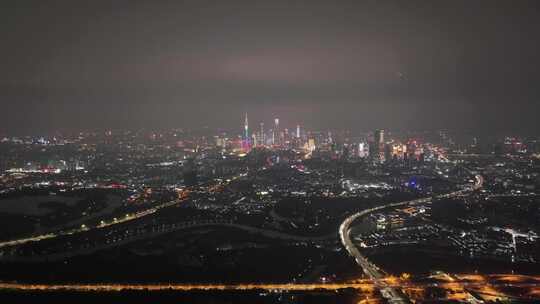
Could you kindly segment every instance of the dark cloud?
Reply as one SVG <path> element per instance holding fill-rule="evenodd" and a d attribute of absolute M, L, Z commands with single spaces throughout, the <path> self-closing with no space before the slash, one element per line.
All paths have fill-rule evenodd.
<path fill-rule="evenodd" d="M 533 132 L 538 131 L 539 123 L 534 114 L 540 112 L 540 58 L 540 13 L 537 1 L 128 1 L 2 1 L 1 8 L 3 46 L 0 50 L 0 100 L 3 109 L 0 115 L 0 128 L 7 132 L 98 127 L 150 127 L 189 126 L 236 127 L 244 111 L 249 111 L 254 118 L 268 121 L 276 114 L 292 125 L 301 122 L 317 127 L 375 128 L 473 128 L 478 129 L 505 128 Z"/>

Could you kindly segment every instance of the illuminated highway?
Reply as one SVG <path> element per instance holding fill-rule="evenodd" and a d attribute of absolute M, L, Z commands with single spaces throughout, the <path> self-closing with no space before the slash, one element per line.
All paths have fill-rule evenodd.
<path fill-rule="evenodd" d="M 462 300 L 474 303 L 480 303 L 484 300 L 521 299 L 535 300 L 540 298 L 540 276 L 525 276 L 509 274 L 489 275 L 464 274 L 452 275 L 440 273 L 432 276 L 437 281 L 428 283 L 424 280 L 417 282 L 409 279 L 403 280 L 390 277 L 384 277 L 375 281 L 367 279 L 348 282 L 334 283 L 258 283 L 216 284 L 206 283 L 196 284 L 167 283 L 159 284 L 33 284 L 0 282 L 0 291 L 7 290 L 22 292 L 38 291 L 53 292 L 108 292 L 131 291 L 148 291 L 152 292 L 169 291 L 187 292 L 192 291 L 256 291 L 279 292 L 302 291 L 337 291 L 347 289 L 353 289 L 362 294 L 373 298 L 377 297 L 376 290 L 380 289 L 381 283 L 385 284 L 386 288 L 401 289 L 407 292 L 422 292 L 431 287 L 436 287 L 447 291 L 447 299 Z M 510 289 L 520 289 L 519 295 L 510 295 L 502 293 L 498 289 Z M 474 291 L 478 295 L 472 298 L 469 294 L 468 290 Z"/>
<path fill-rule="evenodd" d="M 459 196 L 478 189 L 482 187 L 483 183 L 483 177 L 480 175 L 475 175 L 475 184 L 470 187 L 463 190 L 456 191 L 446 194 L 439 195 L 434 197 L 428 197 L 407 201 L 388 204 L 364 210 L 347 217 L 340 226 L 339 233 L 342 244 L 345 248 L 351 257 L 353 257 L 358 265 L 362 268 L 364 272 L 376 285 L 380 287 L 382 295 L 391 303 L 407 303 L 408 299 L 398 290 L 381 279 L 388 275 L 381 269 L 372 263 L 364 256 L 361 253 L 353 243 L 350 237 L 350 225 L 359 218 L 379 210 L 409 205 L 413 205 L 431 202 L 435 198 L 449 198 Z"/>
<path fill-rule="evenodd" d="M 279 291 L 298 291 L 321 290 L 337 290 L 350 288 L 361 291 L 370 292 L 374 291 L 374 285 L 370 282 L 364 282 L 360 283 L 336 283 L 300 284 L 296 283 L 284 284 L 57 284 L 29 284 L 7 283 L 0 283 L 0 289 L 9 290 L 29 291 L 33 290 L 52 291 L 58 290 L 61 291 L 79 291 L 88 292 L 138 290 L 155 291 L 175 290 L 178 291 L 217 290 L 256 290 Z"/>
<path fill-rule="evenodd" d="M 107 227 L 135 220 L 154 213 L 160 209 L 167 207 L 173 206 L 183 201 L 180 200 L 173 200 L 143 211 L 135 213 L 127 214 L 123 217 L 119 218 L 115 218 L 110 221 L 102 221 L 97 225 L 93 227 L 83 225 L 79 228 L 62 231 L 59 231 L 55 233 L 49 233 L 32 237 L 23 238 L 15 240 L 0 242 L 0 248 L 24 244 L 30 242 L 35 242 L 55 238 L 61 236 L 71 235 L 91 230 L 92 229 L 98 229 Z"/>
<path fill-rule="evenodd" d="M 99 224 L 93 227 L 84 225 L 78 228 L 62 231 L 58 231 L 54 233 L 50 233 L 8 241 L 0 242 L 0 248 L 24 244 L 31 242 L 36 242 L 61 236 L 71 235 L 91 230 L 92 229 L 99 229 L 139 219 L 155 213 L 159 210 L 165 208 L 177 205 L 185 201 L 185 199 L 177 199 L 175 200 L 169 201 L 155 206 L 146 210 L 134 213 L 129 213 L 122 217 L 106 221 L 102 220 Z M 227 180 L 225 184 L 230 183 L 235 180 L 246 175 L 244 172 Z M 210 189 L 216 186 L 209 186 Z"/>

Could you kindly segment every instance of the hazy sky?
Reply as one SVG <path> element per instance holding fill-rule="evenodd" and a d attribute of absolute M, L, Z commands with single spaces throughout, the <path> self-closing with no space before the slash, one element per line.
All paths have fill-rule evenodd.
<path fill-rule="evenodd" d="M 253 123 L 263 120 L 268 124 L 274 116 L 279 116 L 285 125 L 306 124 L 310 126 L 360 129 L 385 128 L 405 128 L 512 129 L 540 133 L 540 48 L 540 1 L 433 1 L 230 1 L 12 1 L 2 0 L 0 4 L 0 104 L 0 131 L 10 132 L 101 127 L 207 127 L 241 128 L 243 112 L 249 111 Z"/>

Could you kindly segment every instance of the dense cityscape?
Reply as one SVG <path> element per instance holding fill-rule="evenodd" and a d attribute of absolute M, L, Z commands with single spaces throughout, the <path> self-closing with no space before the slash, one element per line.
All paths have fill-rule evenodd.
<path fill-rule="evenodd" d="M 179 129 L 156 131 L 105 130 L 65 135 L 15 137 L 7 135 L 1 139 L 0 214 L 2 219 L 0 257 L 3 292 L 104 292 L 108 290 L 140 291 L 144 290 L 196 292 L 207 289 L 215 292 L 241 290 L 264 302 L 311 297 L 298 291 L 316 290 L 320 300 L 404 303 L 422 300 L 456 300 L 473 303 L 519 299 L 535 302 L 540 294 L 540 242 L 539 237 L 540 139 L 531 137 L 481 137 L 447 131 L 425 132 L 396 132 L 380 129 L 366 132 L 309 130 L 298 124 L 288 129 L 276 117 L 270 129 L 262 123 L 253 131 L 247 113 L 236 132 L 198 132 Z"/>
<path fill-rule="evenodd" d="M 247 0 L 147 1 L 2 0 L 0 7 L 0 205 L 0 304 L 55 303 L 323 304 L 463 304 L 540 303 L 540 4 L 539 0 L 338 0 Z"/>

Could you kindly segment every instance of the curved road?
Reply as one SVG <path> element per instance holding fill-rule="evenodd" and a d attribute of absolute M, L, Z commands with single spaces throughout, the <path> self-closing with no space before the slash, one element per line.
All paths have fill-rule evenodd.
<path fill-rule="evenodd" d="M 413 205 L 425 203 L 432 201 L 435 197 L 436 199 L 445 198 L 450 198 L 466 194 L 482 187 L 484 181 L 482 175 L 475 175 L 475 184 L 466 189 L 436 196 L 407 201 L 388 204 L 364 210 L 347 217 L 340 226 L 339 233 L 342 244 L 345 248 L 350 256 L 354 258 L 357 264 L 363 269 L 364 273 L 380 287 L 382 295 L 391 303 L 408 303 L 407 298 L 399 291 L 382 280 L 386 275 L 384 271 L 371 262 L 363 255 L 361 253 L 353 243 L 350 237 L 350 225 L 359 218 L 376 211 L 388 208 L 409 205 Z"/>
<path fill-rule="evenodd" d="M 101 221 L 98 225 L 90 227 L 90 226 L 83 225 L 79 228 L 48 233 L 6 241 L 0 242 L 0 248 L 24 244 L 30 242 L 36 242 L 61 236 L 77 234 L 94 229 L 99 229 L 131 221 L 153 214 L 159 210 L 165 208 L 177 205 L 187 200 L 185 199 L 176 199 L 171 201 L 165 202 L 148 209 L 134 213 L 129 213 L 124 217 L 118 218 L 108 221 Z M 245 176 L 245 172 L 231 178 L 226 182 L 229 183 L 241 177 Z"/>

